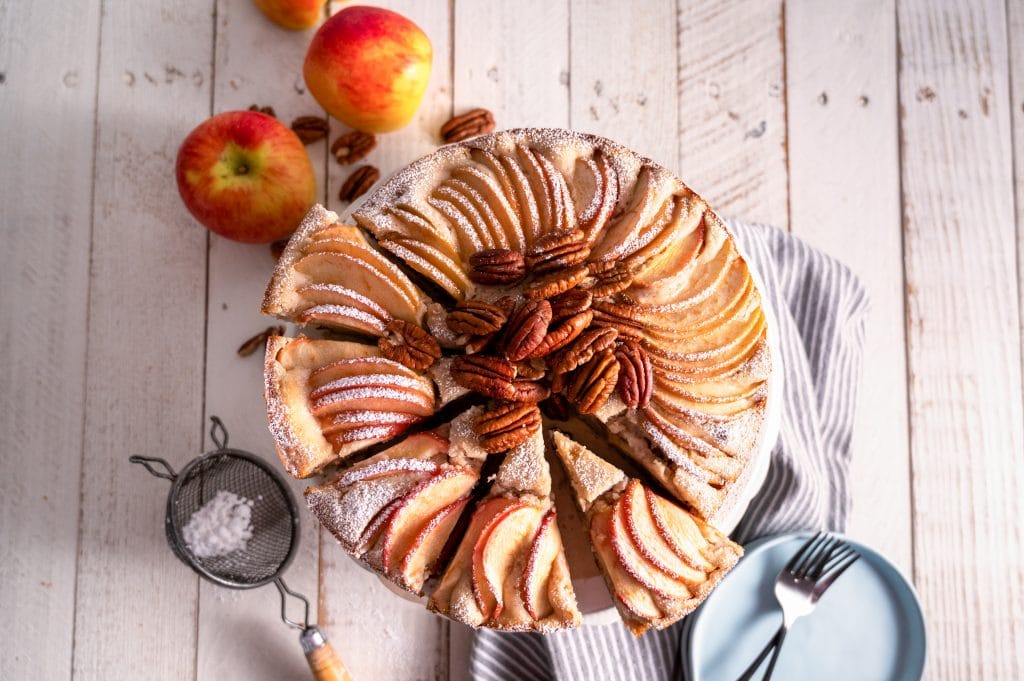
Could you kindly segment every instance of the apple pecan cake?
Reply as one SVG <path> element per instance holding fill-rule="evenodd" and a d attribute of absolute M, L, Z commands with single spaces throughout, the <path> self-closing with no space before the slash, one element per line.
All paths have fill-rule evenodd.
<path fill-rule="evenodd" d="M 579 622 L 554 513 L 543 455 L 546 419 L 577 419 L 635 462 L 674 502 L 624 477 L 602 492 L 601 508 L 620 509 L 634 496 L 660 499 L 685 517 L 715 551 L 676 554 L 681 562 L 668 564 L 664 546 L 650 550 L 657 579 L 629 623 L 635 633 L 676 620 L 696 604 L 729 567 L 733 547 L 710 525 L 748 475 L 764 424 L 770 359 L 760 293 L 729 231 L 707 203 L 665 169 L 606 139 L 559 130 L 529 129 L 501 132 L 444 147 L 405 168 L 367 198 L 348 224 L 318 205 L 311 210 L 280 258 L 263 301 L 264 312 L 324 331 L 324 340 L 275 338 L 268 343 L 265 372 L 269 420 L 284 465 L 295 477 L 333 476 L 306 494 L 313 511 L 351 554 L 414 594 L 440 580 L 428 603 L 432 609 L 469 624 L 512 630 L 550 630 Z M 622 513 L 584 507 L 599 561 L 609 575 L 601 554 Z M 667 584 L 682 574 L 682 587 Z"/>

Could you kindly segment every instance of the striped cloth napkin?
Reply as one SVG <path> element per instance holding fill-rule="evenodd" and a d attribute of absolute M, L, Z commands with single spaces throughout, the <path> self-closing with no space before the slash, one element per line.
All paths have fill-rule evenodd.
<path fill-rule="evenodd" d="M 767 479 L 732 537 L 742 544 L 761 536 L 806 529 L 843 530 L 850 505 L 847 484 L 850 445 L 863 349 L 864 324 L 867 302 L 864 286 L 845 266 L 777 228 L 729 221 L 744 253 L 759 274 L 775 313 L 785 371 L 781 427 Z M 531 680 L 656 681 L 682 678 L 680 653 L 682 621 L 662 631 L 651 631 L 637 640 L 619 623 L 542 636 L 537 634 L 502 634 L 482 629 L 474 637 L 470 663 L 471 678 L 483 681 L 526 681 Z"/>

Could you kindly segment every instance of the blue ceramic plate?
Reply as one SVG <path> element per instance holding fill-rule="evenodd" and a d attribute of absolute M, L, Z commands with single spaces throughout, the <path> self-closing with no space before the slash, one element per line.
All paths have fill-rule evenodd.
<path fill-rule="evenodd" d="M 926 649 L 925 630 L 919 603 L 911 585 L 891 563 L 870 548 L 850 540 L 861 556 L 823 596 L 812 614 L 795 622 L 786 639 L 772 679 L 790 681 L 819 680 L 842 681 L 916 681 L 922 677 Z M 782 617 L 774 595 L 774 583 L 778 573 L 811 534 L 801 533 L 758 540 L 746 547 L 746 555 L 696 613 L 689 617 L 684 633 L 683 662 L 688 681 L 735 681 L 780 626 Z M 760 678 L 767 666 L 765 662 L 756 678 Z"/>

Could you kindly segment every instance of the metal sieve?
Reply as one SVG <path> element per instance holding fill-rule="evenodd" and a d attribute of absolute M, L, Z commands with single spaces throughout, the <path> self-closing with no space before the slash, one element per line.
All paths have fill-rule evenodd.
<path fill-rule="evenodd" d="M 281 618 L 287 625 L 300 631 L 300 641 L 314 676 L 319 681 L 344 681 L 352 679 L 334 650 L 317 626 L 309 624 L 309 600 L 286 586 L 281 575 L 295 554 L 299 538 L 299 516 L 296 502 L 284 478 L 263 459 L 251 453 L 227 447 L 228 432 L 219 418 L 213 415 L 210 435 L 217 449 L 193 459 L 177 474 L 164 458 L 133 455 L 128 461 L 143 465 L 151 474 L 171 482 L 166 508 L 165 529 L 168 542 L 174 554 L 200 576 L 220 586 L 237 589 L 255 588 L 273 582 L 281 596 Z M 252 501 L 250 522 L 252 534 L 245 547 L 220 556 L 202 557 L 195 554 L 184 539 L 183 530 L 195 512 L 221 491 L 227 491 Z M 288 596 L 301 600 L 304 607 L 303 621 L 299 622 L 289 619 L 286 612 Z"/>

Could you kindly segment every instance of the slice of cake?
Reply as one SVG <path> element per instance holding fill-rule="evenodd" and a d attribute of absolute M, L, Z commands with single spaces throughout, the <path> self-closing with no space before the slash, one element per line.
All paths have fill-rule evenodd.
<path fill-rule="evenodd" d="M 539 431 L 508 453 L 495 477 L 488 495 L 478 504 L 453 559 L 427 605 L 432 610 L 474 627 L 483 626 L 508 631 L 551 631 L 579 626 L 581 621 L 551 498 L 551 476 L 544 454 L 543 436 Z"/>
<path fill-rule="evenodd" d="M 305 495 L 309 508 L 340 543 L 345 551 L 399 586 L 420 596 L 425 582 L 435 573 L 449 538 L 470 499 L 470 492 L 478 481 L 480 469 L 486 454 L 472 443 L 469 425 L 475 410 L 471 410 L 440 429 L 412 435 L 399 443 L 349 468 L 328 482 L 307 488 Z"/>
<path fill-rule="evenodd" d="M 637 637 L 652 627 L 662 629 L 677 621 L 697 607 L 743 554 L 741 547 L 675 503 L 657 494 L 637 479 L 631 478 L 583 446 L 558 432 L 552 434 L 555 448 L 566 468 L 579 505 L 586 515 L 593 550 L 624 623 Z"/>
<path fill-rule="evenodd" d="M 395 361 L 382 357 L 378 347 L 352 342 L 276 337 L 268 339 L 265 360 L 265 397 L 270 425 L 280 457 L 286 469 L 295 477 L 305 478 L 367 446 L 399 436 L 436 410 L 435 388 L 431 380 Z"/>

